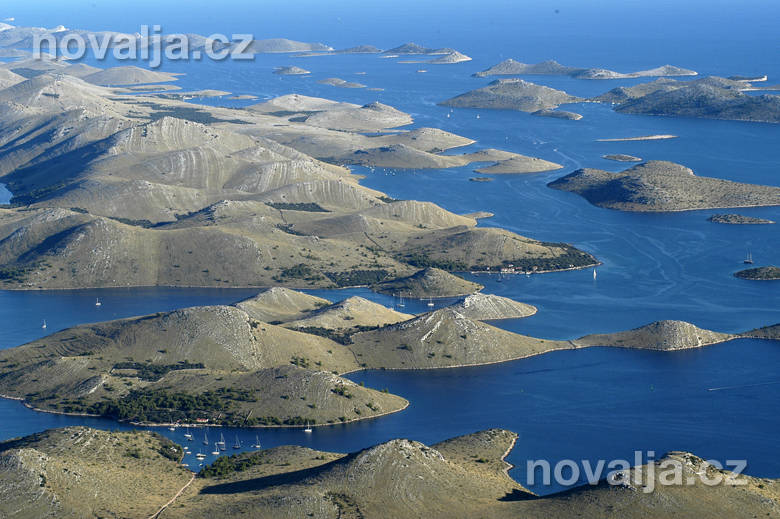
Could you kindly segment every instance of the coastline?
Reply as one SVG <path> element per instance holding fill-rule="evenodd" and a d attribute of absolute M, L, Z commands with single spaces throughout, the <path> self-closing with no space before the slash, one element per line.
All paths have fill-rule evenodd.
<path fill-rule="evenodd" d="M 166 288 L 177 288 L 188 289 L 192 288 L 205 289 L 221 289 L 225 290 L 238 289 L 250 289 L 265 290 L 276 287 L 288 288 L 292 290 L 340 290 L 360 288 L 369 288 L 373 285 L 366 284 L 332 287 L 300 287 L 284 285 L 234 285 L 230 286 L 204 285 L 175 285 L 161 284 L 159 285 L 117 285 L 70 287 L 43 287 L 39 286 L 19 287 L 5 287 L 0 284 L 0 291 L 14 291 L 18 292 L 29 291 L 66 291 L 112 289 Z M 552 273 L 586 269 L 602 265 L 601 261 L 592 264 L 562 269 L 540 270 L 529 272 L 533 274 Z M 466 271 L 453 271 L 453 273 L 484 274 L 498 274 L 498 271 Z M 455 296 L 437 296 L 432 299 L 438 299 L 467 296 L 472 293 Z M 514 272 L 511 274 L 525 274 L 525 272 Z M 419 300 L 426 300 L 430 298 L 426 297 Z"/>
<path fill-rule="evenodd" d="M 227 425 L 208 423 L 199 424 L 195 423 L 149 423 L 117 420 L 106 416 L 84 413 L 76 413 L 44 409 L 36 407 L 26 402 L 24 398 L 0 394 L 0 399 L 17 401 L 27 408 L 34 411 L 39 412 L 63 416 L 94 418 L 110 420 L 116 423 L 123 423 L 138 427 L 152 428 L 169 427 L 173 426 L 178 427 L 191 428 L 216 427 L 258 429 L 268 429 L 301 428 L 306 426 L 296 425 L 287 425 L 283 424 L 279 425 Z M 401 408 L 369 416 L 330 423 L 323 423 L 309 424 L 310 427 L 324 427 L 340 425 L 378 418 L 403 411 L 408 408 L 411 403 L 408 399 L 398 396 L 404 400 L 405 405 Z"/>

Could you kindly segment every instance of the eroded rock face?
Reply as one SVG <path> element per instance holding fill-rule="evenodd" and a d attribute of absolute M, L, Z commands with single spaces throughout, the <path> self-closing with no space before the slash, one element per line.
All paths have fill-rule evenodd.
<path fill-rule="evenodd" d="M 537 310 L 534 306 L 512 300 L 504 297 L 488 294 L 476 293 L 465 298 L 461 301 L 450 307 L 454 310 L 471 319 L 480 320 L 491 320 L 521 318 L 535 314 Z"/>

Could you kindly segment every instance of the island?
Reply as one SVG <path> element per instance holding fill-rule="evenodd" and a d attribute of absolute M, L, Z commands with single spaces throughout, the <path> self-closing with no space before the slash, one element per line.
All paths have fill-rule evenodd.
<path fill-rule="evenodd" d="M 435 64 L 453 64 L 467 62 L 472 60 L 472 58 L 468 56 L 457 51 L 452 52 L 430 60 L 426 63 Z"/>
<path fill-rule="evenodd" d="M 273 73 L 279 75 L 307 75 L 312 73 L 305 69 L 295 66 L 284 66 L 282 67 L 278 67 L 273 70 Z"/>
<path fill-rule="evenodd" d="M 775 280 L 780 280 L 780 267 L 772 266 L 760 267 L 742 270 L 733 274 L 737 277 L 741 279 L 762 281 Z"/>
<path fill-rule="evenodd" d="M 74 517 L 93 515 L 141 518 L 155 517 L 195 519 L 217 517 L 229 519 L 247 516 L 246 511 L 261 519 L 283 517 L 451 517 L 454 509 L 461 517 L 542 518 L 608 517 L 616 508 L 628 519 L 667 519 L 682 509 L 691 510 L 701 517 L 769 517 L 780 504 L 780 481 L 717 470 L 703 459 L 688 452 L 672 451 L 657 460 L 652 470 L 644 464 L 613 473 L 609 482 L 603 480 L 546 496 L 537 496 L 508 476 L 511 465 L 505 460 L 520 436 L 505 429 L 489 429 L 448 439 L 429 446 L 409 439 L 391 439 L 352 453 L 323 452 L 300 446 L 282 446 L 220 457 L 195 475 L 186 466 L 195 462 L 181 447 L 149 431 L 105 431 L 83 427 L 67 427 L 0 443 L 0 514 L 29 519 L 51 516 Z M 688 482 L 684 485 L 663 484 L 671 478 Z M 649 484 L 655 490 L 651 493 L 640 491 Z"/>
<path fill-rule="evenodd" d="M 609 160 L 621 162 L 642 162 L 642 158 L 634 156 L 625 154 L 609 154 L 607 155 L 602 155 L 602 158 Z"/>
<path fill-rule="evenodd" d="M 510 58 L 481 72 L 475 73 L 473 77 L 482 77 L 504 75 L 562 75 L 569 76 L 579 79 L 621 79 L 642 77 L 691 76 L 698 75 L 695 71 L 669 65 L 665 65 L 650 69 L 627 73 L 621 73 L 601 68 L 581 68 L 565 66 L 553 60 L 532 64 L 522 63 Z"/>
<path fill-rule="evenodd" d="M 599 334 L 589 335 L 575 340 L 574 343 L 579 346 L 602 346 L 625 347 L 668 351 L 694 348 L 721 343 L 734 339 L 737 335 L 721 333 L 701 329 L 690 323 L 679 321 L 666 320 L 654 322 L 629 331 L 606 334 Z"/>
<path fill-rule="evenodd" d="M 413 42 L 408 42 L 401 45 L 384 51 L 384 54 L 391 55 L 450 55 L 458 52 L 454 49 L 450 48 L 430 48 L 419 45 Z"/>
<path fill-rule="evenodd" d="M 771 220 L 737 214 L 715 214 L 706 219 L 710 222 L 723 224 L 744 225 L 759 225 L 774 224 L 775 222 Z"/>
<path fill-rule="evenodd" d="M 594 169 L 580 169 L 548 184 L 551 188 L 578 194 L 596 206 L 626 211 L 651 212 L 737 207 L 766 206 L 780 205 L 780 187 L 754 185 L 713 178 L 696 176 L 691 169 L 676 163 L 661 161 L 648 161 L 617 173 Z"/>
<path fill-rule="evenodd" d="M 593 98 L 592 101 L 612 103 L 615 110 L 622 113 L 656 115 L 776 123 L 780 122 L 780 96 L 767 94 L 755 96 L 743 92 L 751 87 L 744 82 L 713 76 L 686 82 L 664 79 L 631 87 L 620 87 L 600 96 Z"/>
<path fill-rule="evenodd" d="M 563 91 L 539 85 L 519 79 L 500 79 L 490 83 L 488 86 L 471 91 L 441 102 L 438 105 L 459 108 L 474 108 L 514 110 L 528 112 L 536 112 L 540 110 L 555 108 L 562 104 L 582 102 L 583 98 L 570 95 Z"/>
<path fill-rule="evenodd" d="M 583 115 L 573 112 L 561 110 L 543 109 L 531 113 L 531 115 L 547 117 L 569 120 L 577 121 L 582 119 Z"/>
<path fill-rule="evenodd" d="M 340 78 L 334 78 L 329 78 L 323 79 L 318 81 L 318 83 L 337 87 L 344 88 L 364 88 L 367 86 L 360 83 L 347 81 Z"/>

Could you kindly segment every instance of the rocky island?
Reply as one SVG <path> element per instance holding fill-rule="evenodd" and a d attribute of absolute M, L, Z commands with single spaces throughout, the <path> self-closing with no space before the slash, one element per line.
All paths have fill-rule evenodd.
<path fill-rule="evenodd" d="M 749 88 L 744 82 L 715 77 L 709 77 L 686 82 L 666 79 L 629 87 L 619 87 L 592 100 L 613 103 L 616 111 L 623 113 L 747 121 L 775 123 L 780 122 L 780 96 L 767 94 L 755 96 L 743 92 Z"/>
<path fill-rule="evenodd" d="M 581 169 L 549 183 L 549 187 L 578 194 L 599 207 L 629 211 L 680 211 L 700 209 L 780 205 L 780 187 L 753 185 L 712 178 L 696 176 L 690 169 L 678 164 L 662 161 L 649 161 L 617 173 L 594 169 Z"/>
<path fill-rule="evenodd" d="M 603 155 L 602 158 L 609 160 L 621 162 L 642 162 L 641 158 L 630 155 L 624 154 L 610 154 L 608 155 Z"/>
<path fill-rule="evenodd" d="M 442 106 L 461 108 L 478 108 L 515 110 L 527 112 L 536 112 L 540 110 L 552 109 L 562 104 L 580 102 L 585 99 L 570 95 L 563 91 L 539 85 L 519 79 L 501 79 L 491 82 L 488 86 L 465 93 L 439 103 Z"/>
<path fill-rule="evenodd" d="M 759 225 L 774 224 L 774 221 L 766 219 L 753 217 L 737 214 L 715 214 L 708 218 L 708 221 L 715 223 L 738 225 Z"/>
<path fill-rule="evenodd" d="M 762 281 L 773 280 L 780 280 L 780 267 L 772 266 L 764 266 L 766 267 L 761 267 L 746 269 L 735 273 L 735 276 L 741 279 Z"/>
<path fill-rule="evenodd" d="M 502 75 L 562 75 L 569 76 L 579 79 L 621 79 L 643 77 L 692 76 L 698 75 L 695 71 L 669 65 L 665 65 L 655 68 L 628 73 L 621 73 L 601 68 L 581 68 L 565 66 L 553 60 L 532 64 L 521 63 L 510 58 L 481 72 L 475 73 L 473 77 L 482 77 Z"/>
<path fill-rule="evenodd" d="M 577 121 L 582 119 L 583 115 L 573 112 L 561 110 L 543 109 L 532 113 L 532 115 L 546 117 Z"/>
<path fill-rule="evenodd" d="M 278 67 L 274 69 L 273 73 L 279 75 L 307 75 L 312 73 L 305 69 L 295 66 L 285 66 L 283 67 Z"/>
<path fill-rule="evenodd" d="M 728 341 L 734 339 L 737 335 L 721 333 L 701 329 L 689 323 L 681 321 L 658 321 L 629 331 L 606 334 L 597 334 L 585 336 L 574 341 L 577 346 L 602 346 L 625 347 L 669 351 L 696 348 Z"/>

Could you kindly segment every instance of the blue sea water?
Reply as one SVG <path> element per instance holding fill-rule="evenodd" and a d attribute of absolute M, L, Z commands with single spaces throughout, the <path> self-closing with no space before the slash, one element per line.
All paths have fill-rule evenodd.
<path fill-rule="evenodd" d="M 705 221 L 714 211 L 653 214 L 625 213 L 596 208 L 577 196 L 549 189 L 545 184 L 581 166 L 617 170 L 628 166 L 600 158 L 603 154 L 622 153 L 683 163 L 702 176 L 780 186 L 780 125 L 624 115 L 596 103 L 565 106 L 585 116 L 577 123 L 506 111 L 448 110 L 435 103 L 490 82 L 470 75 L 510 56 L 526 63 L 552 58 L 568 66 L 597 66 L 626 72 L 670 63 L 711 75 L 768 74 L 770 83 L 780 83 L 780 56 L 775 25 L 780 9 L 778 2 L 605 2 L 596 7 L 585 2 L 449 2 L 379 4 L 350 2 L 224 2 L 216 13 L 212 2 L 192 1 L 185 10 L 144 1 L 127 3 L 77 1 L 43 10 L 31 3 L 9 0 L 1 8 L 0 17 L 15 16 L 18 24 L 136 31 L 141 23 L 160 23 L 166 31 L 240 33 L 324 42 L 338 48 L 365 43 L 388 48 L 410 40 L 431 47 L 451 46 L 475 58 L 472 62 L 442 66 L 401 63 L 371 55 L 297 58 L 286 55 L 260 55 L 253 63 L 164 63 L 163 70 L 186 73 L 178 83 L 185 89 L 212 88 L 267 98 L 292 92 L 358 103 L 380 101 L 413 114 L 416 127 L 435 126 L 477 140 L 471 148 L 498 147 L 559 162 L 565 169 L 543 174 L 498 176 L 490 183 L 469 182 L 474 167 L 421 171 L 365 170 L 364 184 L 395 197 L 429 200 L 460 214 L 484 209 L 496 214 L 480 225 L 503 227 L 536 239 L 569 242 L 596 255 L 602 262 L 595 281 L 590 271 L 507 277 L 474 276 L 490 292 L 534 304 L 541 310 L 533 317 L 496 323 L 512 331 L 546 338 L 569 339 L 590 333 L 624 330 L 660 319 L 682 319 L 717 331 L 738 332 L 780 321 L 780 285 L 734 279 L 748 250 L 759 265 L 780 263 L 780 226 L 722 226 Z M 405 396 L 413 403 L 405 412 L 362 423 L 316 429 L 311 436 L 289 429 L 259 430 L 264 446 L 297 443 L 327 450 L 350 451 L 400 436 L 430 443 L 488 427 L 507 427 L 522 435 L 508 460 L 519 466 L 511 474 L 524 482 L 525 459 L 629 459 L 635 449 L 686 450 L 721 460 L 747 457 L 751 474 L 780 478 L 780 458 L 775 449 L 780 410 L 776 393 L 780 376 L 780 345 L 768 341 L 742 340 L 694 351 L 663 353 L 600 348 L 560 352 L 500 365 L 428 372 L 362 372 L 350 378 Z M 244 290 L 146 288 L 78 291 L 0 292 L 0 348 L 12 347 L 68 326 L 188 306 L 234 302 L 254 293 Z M 0 401 L 0 439 L 76 423 L 115 428 L 114 422 L 35 413 L 12 401 Z M 525 79 L 586 97 L 641 80 L 589 81 L 533 75 Z M 385 89 L 381 92 L 333 88 L 316 81 L 332 75 Z M 313 292 L 335 301 L 356 294 L 390 305 L 392 298 L 357 289 Z M 596 139 L 670 133 L 678 138 L 658 141 L 604 143 Z M 299 65 L 312 71 L 311 77 L 279 77 L 269 73 L 279 65 Z M 780 221 L 780 207 L 739 209 L 739 213 Z M 245 445 L 253 443 L 256 430 L 239 430 Z M 206 102 L 238 107 L 251 103 L 217 99 Z M 424 303 L 411 301 L 404 311 L 426 311 Z M 181 441 L 183 432 L 160 431 Z M 534 488 L 544 494 L 556 488 Z"/>

